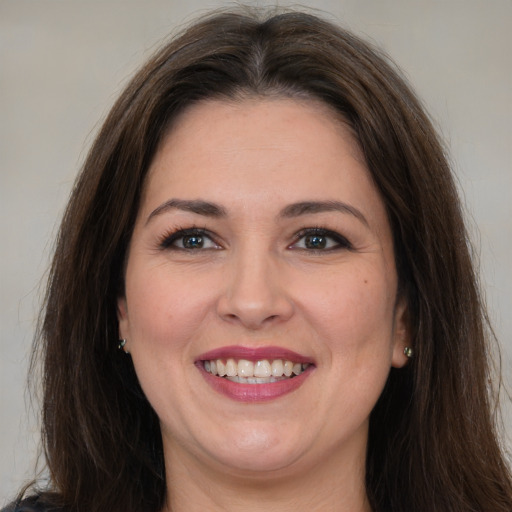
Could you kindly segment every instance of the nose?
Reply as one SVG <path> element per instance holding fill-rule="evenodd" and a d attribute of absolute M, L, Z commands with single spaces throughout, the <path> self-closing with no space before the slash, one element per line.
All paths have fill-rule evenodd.
<path fill-rule="evenodd" d="M 228 322 L 238 324 L 250 330 L 259 330 L 271 325 L 282 323 L 290 319 L 294 311 L 293 302 L 289 296 L 285 277 L 277 262 L 267 253 L 256 253 L 256 251 L 247 251 L 251 254 L 240 255 L 232 260 L 226 270 L 226 278 L 223 292 L 218 302 L 218 315 Z"/>

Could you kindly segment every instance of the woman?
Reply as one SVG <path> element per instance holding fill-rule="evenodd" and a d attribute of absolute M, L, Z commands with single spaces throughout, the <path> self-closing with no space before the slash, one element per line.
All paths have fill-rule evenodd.
<path fill-rule="evenodd" d="M 198 22 L 159 51 L 133 79 L 109 114 L 78 179 L 63 220 L 52 267 L 38 347 L 44 358 L 43 435 L 51 481 L 48 489 L 18 504 L 16 510 L 161 511 L 201 510 L 504 511 L 512 507 L 511 477 L 498 444 L 491 413 L 486 318 L 479 298 L 456 191 L 443 150 L 421 105 L 390 63 L 379 52 L 351 34 L 313 16 L 292 12 L 267 18 L 248 13 L 217 14 Z"/>

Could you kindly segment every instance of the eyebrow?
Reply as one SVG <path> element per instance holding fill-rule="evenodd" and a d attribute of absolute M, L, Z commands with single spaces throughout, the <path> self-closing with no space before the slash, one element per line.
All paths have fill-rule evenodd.
<path fill-rule="evenodd" d="M 340 201 L 305 201 L 288 205 L 279 213 L 279 217 L 284 218 L 291 218 L 304 215 L 335 211 L 352 215 L 369 228 L 369 223 L 361 211 L 353 206 Z M 192 200 L 170 199 L 159 206 L 151 212 L 147 219 L 146 224 L 154 217 L 171 210 L 180 210 L 189 212 L 208 217 L 218 218 L 227 217 L 227 212 L 225 208 L 217 204 L 201 200 Z"/>
<path fill-rule="evenodd" d="M 289 218 L 303 215 L 334 211 L 352 215 L 362 222 L 365 226 L 369 227 L 369 223 L 361 211 L 353 206 L 340 201 L 307 201 L 292 204 L 284 208 L 280 213 L 280 217 Z"/>
<path fill-rule="evenodd" d="M 146 224 L 154 217 L 161 214 L 175 209 L 190 212 L 204 216 L 217 218 L 226 216 L 227 214 L 226 210 L 222 207 L 213 203 L 200 200 L 192 200 L 170 199 L 159 206 L 151 212 L 147 219 Z"/>

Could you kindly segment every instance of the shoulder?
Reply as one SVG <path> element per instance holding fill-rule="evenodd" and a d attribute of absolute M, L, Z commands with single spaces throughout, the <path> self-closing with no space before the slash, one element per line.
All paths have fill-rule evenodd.
<path fill-rule="evenodd" d="M 40 496 L 31 496 L 14 502 L 9 505 L 1 510 L 0 512 L 65 512 L 65 510 L 61 508 L 51 505 L 46 502 L 44 502 Z"/>

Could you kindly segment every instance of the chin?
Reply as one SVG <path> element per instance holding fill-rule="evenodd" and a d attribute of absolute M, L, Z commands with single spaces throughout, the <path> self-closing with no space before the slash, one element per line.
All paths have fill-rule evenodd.
<path fill-rule="evenodd" d="M 229 446 L 220 451 L 210 451 L 210 455 L 223 465 L 231 468 L 237 472 L 258 473 L 284 470 L 296 462 L 304 451 L 304 447 L 294 445 L 293 440 L 288 433 L 276 432 L 274 428 L 267 429 L 248 424 L 246 429 L 240 429 L 231 435 Z"/>

